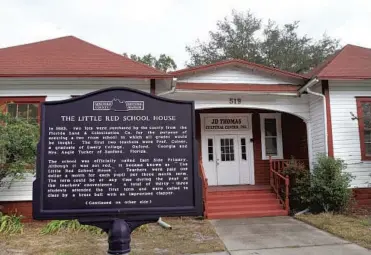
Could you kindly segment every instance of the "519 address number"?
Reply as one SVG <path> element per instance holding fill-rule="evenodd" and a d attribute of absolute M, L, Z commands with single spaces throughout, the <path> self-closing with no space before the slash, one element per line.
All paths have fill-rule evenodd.
<path fill-rule="evenodd" d="M 229 101 L 230 104 L 241 104 L 242 101 L 241 98 L 230 98 Z"/>

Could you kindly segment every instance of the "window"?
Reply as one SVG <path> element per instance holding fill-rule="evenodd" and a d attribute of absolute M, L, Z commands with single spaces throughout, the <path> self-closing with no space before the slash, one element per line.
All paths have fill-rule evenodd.
<path fill-rule="evenodd" d="M 37 122 L 38 118 L 39 104 L 18 103 L 17 103 L 8 103 L 7 106 L 7 111 L 10 115 L 12 117 L 17 118 L 21 118 L 26 120 L 29 122 Z"/>
<path fill-rule="evenodd" d="M 234 140 L 232 139 L 227 138 L 224 138 L 220 139 L 221 161 L 233 161 L 235 160 L 234 147 Z"/>
<path fill-rule="evenodd" d="M 282 159 L 283 157 L 282 135 L 281 124 L 281 113 L 260 113 L 261 127 L 261 135 L 262 155 L 262 159 L 269 159 L 270 156 L 275 159 Z"/>
<path fill-rule="evenodd" d="M 371 98 L 359 97 L 360 98 L 356 98 L 357 102 L 357 108 L 358 122 L 360 139 L 361 159 L 364 160 L 371 160 Z"/>
<path fill-rule="evenodd" d="M 246 149 L 246 138 L 241 138 L 241 159 L 243 160 L 247 160 Z"/>
<path fill-rule="evenodd" d="M 209 137 L 208 142 L 208 161 L 213 161 L 214 159 L 213 144 L 213 139 L 210 139 Z"/>
<path fill-rule="evenodd" d="M 30 97 L 26 98 L 20 97 L 18 98 L 0 98 L 0 104 L 4 106 L 6 106 L 1 109 L 12 117 L 17 118 L 22 118 L 30 122 L 38 122 L 40 118 L 40 103 L 44 101 L 45 97 Z"/>

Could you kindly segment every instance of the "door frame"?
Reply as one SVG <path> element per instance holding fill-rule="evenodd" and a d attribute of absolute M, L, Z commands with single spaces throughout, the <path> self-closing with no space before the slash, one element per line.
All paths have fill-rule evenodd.
<path fill-rule="evenodd" d="M 200 113 L 201 145 L 201 155 L 206 173 L 206 175 L 211 174 L 216 174 L 216 162 L 214 159 L 214 168 L 210 169 L 213 163 L 208 163 L 207 144 L 207 139 L 214 136 L 214 153 L 216 149 L 215 136 L 224 135 L 234 135 L 238 136 L 237 140 L 239 147 L 241 146 L 240 141 L 240 137 L 246 137 L 246 142 L 247 156 L 249 160 L 248 164 L 249 172 L 247 176 L 248 182 L 241 180 L 241 173 L 240 176 L 240 183 L 245 184 L 254 185 L 255 183 L 254 155 L 254 149 L 253 142 L 249 140 L 253 138 L 252 121 L 252 113 Z M 247 117 L 248 124 L 248 128 L 244 130 L 214 130 L 208 131 L 204 129 L 205 121 L 206 117 Z M 210 180 L 217 180 L 217 176 L 210 178 Z M 219 185 L 212 181 L 210 185 Z M 241 154 L 237 156 L 241 161 Z M 238 148 L 238 152 L 240 152 L 241 148 Z"/>

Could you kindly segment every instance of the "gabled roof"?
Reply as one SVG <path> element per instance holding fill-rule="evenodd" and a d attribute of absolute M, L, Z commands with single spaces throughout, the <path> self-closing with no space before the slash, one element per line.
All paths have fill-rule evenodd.
<path fill-rule="evenodd" d="M 237 65 L 244 66 L 248 68 L 255 69 L 266 72 L 269 72 L 278 75 L 286 77 L 301 79 L 307 79 L 307 77 L 302 75 L 282 70 L 250 62 L 244 60 L 236 59 L 232 59 L 230 60 L 226 60 L 206 65 L 192 67 L 171 72 L 172 75 L 178 76 L 190 74 L 194 72 L 202 71 L 206 71 L 217 67 L 223 67 L 233 65 Z"/>
<path fill-rule="evenodd" d="M 172 76 L 146 65 L 94 45 L 73 36 L 63 37 L 39 42 L 0 49 L 0 77 L 114 77 L 137 78 L 163 78 Z"/>
<path fill-rule="evenodd" d="M 371 49 L 353 45 L 348 44 L 339 51 L 333 55 L 329 57 L 326 61 L 317 67 L 307 74 L 308 77 L 317 77 L 321 79 L 371 79 Z"/>

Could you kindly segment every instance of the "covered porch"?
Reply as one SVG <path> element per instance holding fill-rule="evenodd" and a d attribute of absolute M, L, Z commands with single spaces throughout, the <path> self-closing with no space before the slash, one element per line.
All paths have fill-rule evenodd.
<path fill-rule="evenodd" d="M 289 113 L 268 110 L 236 108 L 232 109 L 224 108 L 215 108 L 211 109 L 201 109 L 196 111 L 196 138 L 199 144 L 199 149 L 200 155 L 206 175 L 209 181 L 209 186 L 224 185 L 269 185 L 270 181 L 269 164 L 269 158 L 276 160 L 289 160 L 293 158 L 300 160 L 308 164 L 308 143 L 306 122 L 294 115 Z"/>
<path fill-rule="evenodd" d="M 286 198 L 279 197 L 275 192 L 277 185 L 283 183 L 286 188 L 289 184 L 288 180 L 279 171 L 284 164 L 292 158 L 305 162 L 309 166 L 315 152 L 321 151 L 324 143 L 324 134 L 320 117 L 323 109 L 321 104 L 317 105 L 311 105 L 310 96 L 306 94 L 299 95 L 298 90 L 307 83 L 307 78 L 300 75 L 240 60 L 226 60 L 208 65 L 188 68 L 174 72 L 177 80 L 171 92 L 165 94 L 168 98 L 194 101 L 196 112 L 196 136 L 199 148 L 200 166 L 201 175 L 203 180 L 205 216 L 211 218 L 253 217 L 287 215 L 288 209 Z"/>
<path fill-rule="evenodd" d="M 303 163 L 309 168 L 309 161 L 307 127 L 306 122 L 301 118 L 289 113 L 261 109 L 239 108 L 215 108 L 211 109 L 200 109 L 196 111 L 196 138 L 199 144 L 200 159 L 199 166 L 203 182 L 203 188 L 205 217 L 212 218 L 255 217 L 289 215 L 289 202 L 288 198 L 289 180 L 280 173 L 292 158 Z M 278 189 L 282 186 L 286 187 L 285 197 L 281 197 L 278 193 Z"/>

